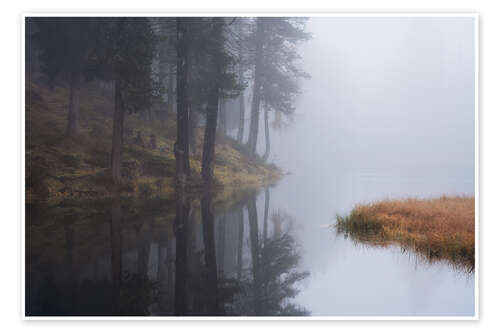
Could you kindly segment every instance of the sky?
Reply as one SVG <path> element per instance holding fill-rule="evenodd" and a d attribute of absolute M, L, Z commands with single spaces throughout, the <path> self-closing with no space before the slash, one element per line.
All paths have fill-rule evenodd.
<path fill-rule="evenodd" d="M 302 64 L 312 78 L 302 83 L 303 94 L 298 98 L 295 125 L 283 134 L 272 133 L 272 155 L 276 162 L 293 172 L 306 173 L 316 172 L 322 175 L 332 168 L 341 167 L 358 171 L 358 175 L 370 176 L 435 177 L 459 179 L 471 183 L 466 192 L 473 190 L 474 168 L 474 18 L 370 17 L 350 17 L 320 18 L 310 18 L 308 28 L 314 38 L 301 46 Z M 264 140 L 262 135 L 260 145 L 262 149 Z"/>

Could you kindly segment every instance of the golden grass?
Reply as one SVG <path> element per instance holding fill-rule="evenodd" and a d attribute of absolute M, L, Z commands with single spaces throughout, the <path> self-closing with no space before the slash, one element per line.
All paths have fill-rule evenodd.
<path fill-rule="evenodd" d="M 474 266 L 475 246 L 475 208 L 474 197 L 448 196 L 432 199 L 421 199 L 387 200 L 364 205 L 357 205 L 348 217 L 337 217 L 337 230 L 365 243 L 384 246 L 395 243 L 424 255 L 430 260 L 439 259 L 446 259 L 459 266 L 464 266 L 472 270 Z"/>

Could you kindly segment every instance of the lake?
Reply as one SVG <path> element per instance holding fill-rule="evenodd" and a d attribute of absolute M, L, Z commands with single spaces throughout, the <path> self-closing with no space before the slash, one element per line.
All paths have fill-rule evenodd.
<path fill-rule="evenodd" d="M 410 252 L 404 252 L 399 247 L 379 248 L 356 243 L 332 229 L 336 214 L 346 214 L 357 202 L 381 198 L 400 189 L 423 186 L 421 180 L 384 177 L 371 174 L 359 176 L 348 172 L 343 175 L 339 173 L 327 183 L 336 186 L 324 186 L 296 175 L 288 175 L 280 182 L 266 189 L 237 195 L 227 202 L 215 203 L 215 219 L 211 227 L 203 221 L 199 200 L 192 200 L 188 223 L 179 225 L 175 222 L 176 212 L 175 202 L 157 199 L 141 200 L 121 199 L 63 204 L 53 207 L 27 205 L 26 250 L 26 315 L 218 315 L 269 316 L 302 315 L 325 316 L 459 316 L 474 315 L 474 273 L 462 271 L 444 262 L 429 263 Z M 453 179 L 431 179 L 431 183 L 438 190 L 468 185 Z M 352 191 L 338 191 L 350 187 Z"/>

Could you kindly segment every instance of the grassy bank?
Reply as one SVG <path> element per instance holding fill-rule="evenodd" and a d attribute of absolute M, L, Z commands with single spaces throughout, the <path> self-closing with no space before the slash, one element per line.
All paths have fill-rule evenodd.
<path fill-rule="evenodd" d="M 171 114 L 167 121 L 147 120 L 142 115 L 128 115 L 125 120 L 122 172 L 124 181 L 119 187 L 113 186 L 109 169 L 110 161 L 112 122 L 112 91 L 96 84 L 87 84 L 81 89 L 80 130 L 78 135 L 70 138 L 65 135 L 68 105 L 68 90 L 60 87 L 51 90 L 30 80 L 26 80 L 26 158 L 26 202 L 43 200 L 87 199 L 106 198 L 118 192 L 123 196 L 137 196 L 141 197 L 158 196 L 172 198 L 175 194 L 175 159 L 173 151 L 176 135 L 175 114 Z M 214 176 L 220 190 L 232 188 L 253 188 L 277 181 L 282 173 L 276 166 L 262 163 L 258 157 L 246 154 L 243 147 L 231 138 L 217 137 Z M 197 142 L 196 153 L 191 156 L 193 190 L 200 181 L 203 128 L 199 127 L 196 134 Z M 151 135 L 155 136 L 156 148 L 150 143 Z"/>
<path fill-rule="evenodd" d="M 347 217 L 337 216 L 337 230 L 359 241 L 373 245 L 386 246 L 392 244 L 398 244 L 425 256 L 428 260 L 445 259 L 456 265 L 466 267 L 472 270 L 474 266 L 475 220 L 475 212 L 474 197 L 455 197 L 444 196 L 434 199 L 387 200 L 365 205 L 357 205 Z"/>

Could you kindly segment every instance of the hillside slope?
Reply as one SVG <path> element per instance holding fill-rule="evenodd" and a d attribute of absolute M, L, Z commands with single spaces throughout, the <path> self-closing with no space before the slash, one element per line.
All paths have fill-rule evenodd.
<path fill-rule="evenodd" d="M 26 84 L 26 144 L 25 160 L 26 166 L 26 201 L 32 201 L 71 198 L 101 198 L 110 196 L 118 191 L 121 195 L 146 197 L 153 196 L 174 197 L 175 160 L 173 149 L 176 133 L 175 118 L 172 114 L 166 122 L 146 120 L 143 115 L 127 115 L 125 122 L 122 173 L 124 177 L 123 184 L 117 189 L 112 183 L 109 169 L 110 161 L 112 122 L 112 93 L 110 89 L 96 84 L 85 85 L 81 92 L 80 131 L 77 136 L 69 138 L 64 135 L 66 123 L 68 100 L 68 91 L 60 87 L 51 90 L 28 80 Z M 280 178 L 281 172 L 276 166 L 262 163 L 255 157 L 249 157 L 235 140 L 219 137 L 217 143 L 214 175 L 219 188 L 256 187 L 273 182 Z M 197 128 L 197 151 L 190 159 L 193 183 L 200 182 L 203 128 Z M 155 136 L 156 147 L 151 146 L 151 136 Z"/>

